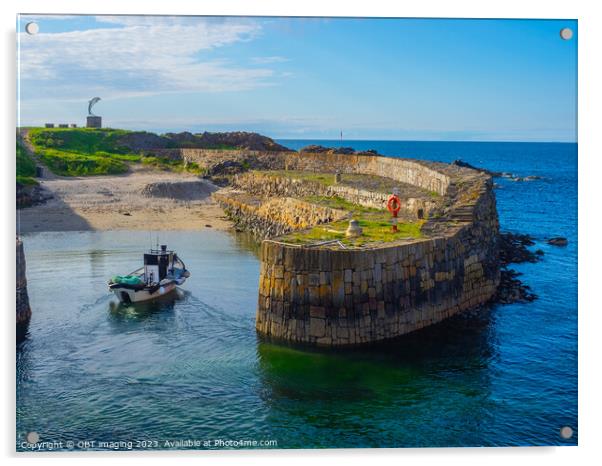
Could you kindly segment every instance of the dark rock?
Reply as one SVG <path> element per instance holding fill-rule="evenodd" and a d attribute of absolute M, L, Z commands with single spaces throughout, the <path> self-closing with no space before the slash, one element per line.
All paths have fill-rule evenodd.
<path fill-rule="evenodd" d="M 504 174 L 504 177 L 511 179 L 513 181 L 517 182 L 521 182 L 537 180 L 543 179 L 544 178 L 539 176 L 533 175 L 527 176 L 525 177 L 515 176 L 511 174 Z"/>
<path fill-rule="evenodd" d="M 231 175 L 243 172 L 246 168 L 246 164 L 242 161 L 232 160 L 225 160 L 225 161 L 217 163 L 210 167 L 207 171 L 206 175 L 211 177 L 219 175 Z"/>
<path fill-rule="evenodd" d="M 541 250 L 531 251 L 529 247 L 535 245 L 535 241 L 530 235 L 517 233 L 504 232 L 499 235 L 500 257 L 500 262 L 501 266 L 500 275 L 500 283 L 492 302 L 504 304 L 530 302 L 537 299 L 537 295 L 531 291 L 530 287 L 522 282 L 518 277 L 522 275 L 514 270 L 507 267 L 510 263 L 538 262 L 545 253 Z"/>
<path fill-rule="evenodd" d="M 192 139 L 186 134 L 186 142 L 191 144 L 190 147 L 199 148 L 230 148 L 263 151 L 291 151 L 288 148 L 277 143 L 272 139 L 257 133 L 247 132 L 230 132 L 216 133 L 204 132 L 199 134 L 195 134 Z M 172 135 L 172 139 L 177 143 L 181 139 Z"/>
<path fill-rule="evenodd" d="M 533 253 L 528 247 L 535 244 L 532 237 L 526 234 L 522 234 L 507 232 L 499 234 L 500 261 L 503 266 L 512 263 L 521 263 L 528 262 L 532 263 L 537 262 L 543 253 L 543 251 L 539 250 Z"/>
<path fill-rule="evenodd" d="M 554 237 L 547 240 L 547 243 L 551 245 L 558 246 L 567 246 L 568 242 L 567 238 L 561 237 Z"/>
<path fill-rule="evenodd" d="M 333 149 L 324 146 L 318 145 L 309 145 L 300 149 L 299 152 L 321 153 L 326 153 Z"/>
<path fill-rule="evenodd" d="M 482 168 L 477 167 L 472 165 L 467 162 L 465 162 L 460 159 L 457 159 L 452 162 L 452 165 L 455 165 L 463 168 L 467 168 L 475 170 L 480 172 L 485 173 L 493 177 L 499 177 L 504 176 L 504 172 L 496 172 L 492 171 Z"/>
<path fill-rule="evenodd" d="M 531 175 L 523 177 L 512 175 L 514 174 L 506 174 L 506 172 L 503 176 L 512 180 L 512 181 L 519 182 L 538 180 L 544 179 L 543 177 L 535 175 Z"/>
<path fill-rule="evenodd" d="M 152 133 L 140 131 L 141 132 L 133 132 L 127 133 L 119 138 L 117 142 L 118 146 L 124 147 L 135 152 L 153 149 L 164 149 L 170 147 L 171 142 L 169 138 Z"/>
<path fill-rule="evenodd" d="M 309 145 L 302 148 L 299 152 L 304 153 L 321 153 L 334 154 L 357 155 L 378 155 L 378 151 L 374 150 L 357 151 L 350 147 L 346 147 L 332 148 L 319 145 Z"/>
<path fill-rule="evenodd" d="M 165 137 L 169 139 L 171 143 L 170 145 L 171 147 L 186 148 L 195 148 L 197 144 L 197 137 L 193 134 L 189 132 L 185 131 L 180 133 L 166 133 Z"/>
<path fill-rule="evenodd" d="M 531 302 L 537 299 L 537 295 L 531 291 L 530 287 L 522 282 L 517 277 L 521 276 L 522 274 L 510 269 L 503 267 L 500 272 L 500 283 L 495 295 L 492 300 L 495 303 L 506 304 Z"/>
<path fill-rule="evenodd" d="M 270 138 L 257 133 L 247 132 L 233 132 L 213 133 L 207 132 L 196 134 L 190 132 L 168 133 L 162 136 L 153 133 L 143 132 L 130 132 L 118 138 L 117 145 L 136 152 L 156 149 L 179 148 L 220 149 L 241 149 L 261 151 L 287 151 L 291 150 L 277 143 Z"/>
<path fill-rule="evenodd" d="M 196 181 L 164 182 L 156 182 L 147 184 L 141 191 L 142 196 L 153 198 L 165 198 L 188 201 L 203 200 L 209 197 L 217 188 L 211 182 L 204 180 Z"/>
<path fill-rule="evenodd" d="M 333 153 L 337 154 L 341 154 L 350 155 L 357 153 L 356 152 L 353 148 L 349 147 L 340 147 L 342 148 L 337 148 L 333 149 Z"/>
<path fill-rule="evenodd" d="M 42 204 L 53 198 L 53 195 L 37 184 L 33 185 L 27 185 L 17 182 L 16 185 L 16 200 L 17 208 L 24 208 Z"/>

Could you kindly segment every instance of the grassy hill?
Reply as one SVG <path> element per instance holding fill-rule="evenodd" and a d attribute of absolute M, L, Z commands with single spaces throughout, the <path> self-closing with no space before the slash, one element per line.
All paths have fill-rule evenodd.
<path fill-rule="evenodd" d="M 36 165 L 33 159 L 28 154 L 24 147 L 20 143 L 17 138 L 16 149 L 16 181 L 24 185 L 33 185 L 38 183 L 34 178 L 36 173 Z"/>
<path fill-rule="evenodd" d="M 128 163 L 142 163 L 164 169 L 178 171 L 188 171 L 200 174 L 200 168 L 191 163 L 186 166 L 180 161 L 145 156 L 140 153 L 135 153 L 130 149 L 120 143 L 121 138 L 133 132 L 124 130 L 105 128 L 101 129 L 87 128 L 29 128 L 29 138 L 35 153 L 44 164 L 54 173 L 65 176 L 76 176 L 118 174 L 128 171 Z"/>
<path fill-rule="evenodd" d="M 235 132 L 197 133 L 184 132 L 178 133 L 168 133 L 161 135 L 148 132 L 105 128 L 100 129 L 90 128 L 28 128 L 29 140 L 37 157 L 54 173 L 65 176 L 74 176 L 115 174 L 127 172 L 129 164 L 140 163 L 154 166 L 158 168 L 175 171 L 185 171 L 201 174 L 204 170 L 193 163 L 184 164 L 182 161 L 146 155 L 151 149 L 186 148 L 211 149 L 236 149 L 266 151 L 286 151 L 290 150 L 268 137 L 256 133 L 240 131 Z"/>

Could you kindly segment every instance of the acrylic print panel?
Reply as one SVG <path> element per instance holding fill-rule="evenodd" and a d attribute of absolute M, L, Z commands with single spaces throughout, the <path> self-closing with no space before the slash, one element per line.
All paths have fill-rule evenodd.
<path fill-rule="evenodd" d="M 573 20 L 525 20 L 91 16 L 22 15 L 18 18 L 17 239 L 17 451 L 48 451 L 577 445 L 577 174 L 576 103 L 577 22 Z"/>

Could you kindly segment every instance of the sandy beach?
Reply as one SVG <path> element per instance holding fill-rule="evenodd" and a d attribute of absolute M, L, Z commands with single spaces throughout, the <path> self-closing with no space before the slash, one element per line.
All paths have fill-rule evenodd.
<path fill-rule="evenodd" d="M 81 177 L 62 177 L 51 175 L 39 180 L 43 188 L 54 197 L 44 204 L 17 210 L 17 232 L 22 233 L 49 231 L 126 230 L 196 230 L 210 228 L 222 230 L 228 229 L 231 225 L 220 207 L 211 199 L 211 193 L 220 189 L 209 181 L 187 174 L 162 171 L 133 166 L 130 172 L 124 175 Z"/>

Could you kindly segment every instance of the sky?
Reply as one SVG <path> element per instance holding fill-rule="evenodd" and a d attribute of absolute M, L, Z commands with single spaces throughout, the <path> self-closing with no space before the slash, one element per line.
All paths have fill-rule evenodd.
<path fill-rule="evenodd" d="M 103 117 L 103 126 L 160 132 L 181 131 L 254 131 L 279 139 L 338 139 L 342 130 L 344 139 L 385 140 L 577 141 L 577 20 L 503 20 L 205 17 L 130 16 L 27 16 L 17 18 L 19 125 L 40 126 L 47 122 L 85 124 L 88 99 L 101 97 L 93 112 Z M 28 35 L 24 26 L 33 20 L 39 25 L 39 34 Z M 558 32 L 568 26 L 574 33 L 572 40 L 563 40 Z"/>

